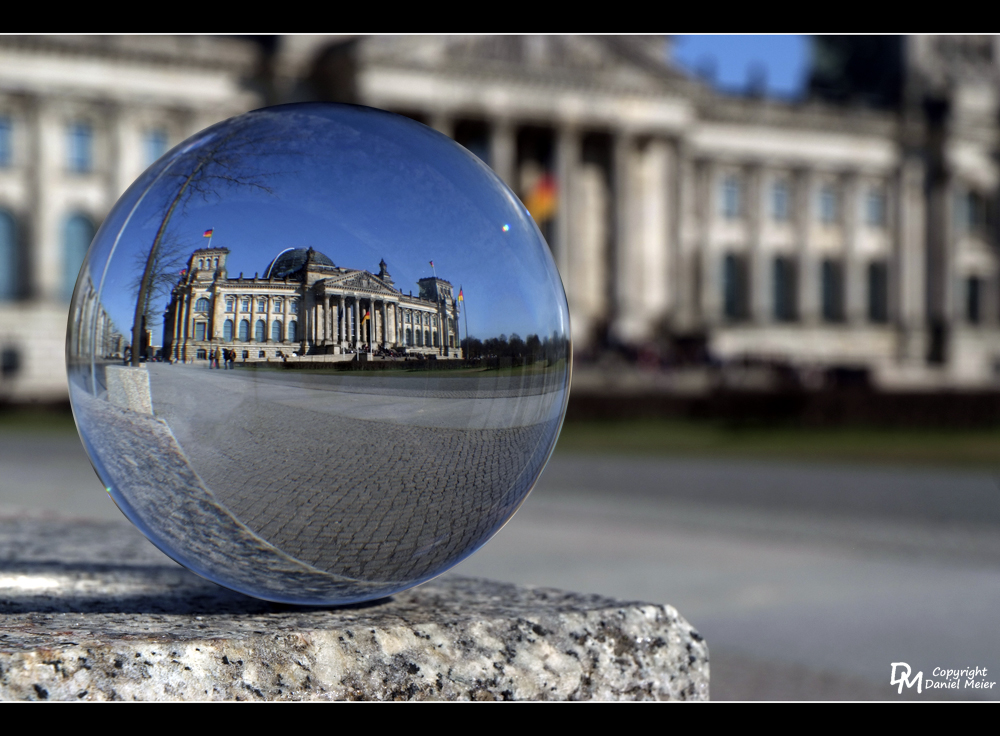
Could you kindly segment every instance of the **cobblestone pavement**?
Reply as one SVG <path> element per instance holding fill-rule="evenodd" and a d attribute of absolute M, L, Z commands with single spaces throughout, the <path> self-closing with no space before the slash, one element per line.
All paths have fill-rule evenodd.
<path fill-rule="evenodd" d="M 374 585 L 333 575 L 307 566 L 264 541 L 231 515 L 203 485 L 163 420 L 112 406 L 71 384 L 76 414 L 92 456 L 98 457 L 102 475 L 113 483 L 121 509 L 146 532 L 161 549 L 196 572 L 241 591 L 273 599 L 292 602 L 348 601 L 368 598 L 402 587 L 398 585 Z"/>
<path fill-rule="evenodd" d="M 317 389 L 298 382 L 256 378 L 260 374 L 154 364 L 149 368 L 155 413 L 172 429 L 195 471 L 226 509 L 268 543 L 310 566 L 354 580 L 410 582 L 428 578 L 474 551 L 511 516 L 532 486 L 555 440 L 564 391 L 535 392 L 533 396 L 495 396 L 497 386 L 466 380 L 464 391 L 479 398 L 442 398 L 426 395 L 427 391 L 455 391 L 454 382 L 438 379 L 425 386 L 424 396 L 386 396 L 393 386 L 384 380 L 370 383 L 369 394 L 339 392 L 332 383 Z M 504 394 L 514 387 L 500 386 Z"/>

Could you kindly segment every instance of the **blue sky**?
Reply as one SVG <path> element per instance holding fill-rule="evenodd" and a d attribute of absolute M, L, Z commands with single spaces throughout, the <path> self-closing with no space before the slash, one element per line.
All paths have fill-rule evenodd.
<path fill-rule="evenodd" d="M 259 138 L 256 151 L 228 173 L 245 180 L 258 176 L 271 192 L 219 184 L 218 196 L 194 197 L 172 214 L 169 231 L 188 252 L 207 244 L 201 233 L 214 228 L 213 246 L 230 248 L 228 275 L 263 273 L 269 262 L 284 248 L 311 246 L 329 256 L 339 266 L 376 272 L 383 257 L 398 289 L 417 292 L 417 279 L 431 275 L 434 260 L 437 275 L 464 289 L 469 334 L 481 337 L 515 333 L 545 336 L 567 328 L 558 277 L 548 250 L 523 206 L 480 160 L 441 134 L 405 118 L 357 107 L 289 106 L 280 112 L 250 114 L 258 121 L 251 130 Z M 149 172 L 124 196 L 104 224 L 90 256 L 100 272 L 116 233 L 125 225 L 104 285 L 103 301 L 121 330 L 131 327 L 138 254 L 147 253 L 171 198 L 210 142 L 205 144 L 185 154 L 168 154 L 178 162 L 152 187 L 126 224 L 124 218 L 155 172 Z M 161 314 L 167 303 L 162 298 L 156 308 Z"/>
<path fill-rule="evenodd" d="M 767 83 L 766 91 L 769 96 L 792 98 L 797 97 L 804 89 L 810 58 L 809 37 L 800 35 L 682 35 L 673 37 L 673 62 L 696 75 L 709 64 L 715 67 L 715 87 L 723 91 L 741 91 L 745 89 L 753 66 L 760 65 L 766 72 Z"/>

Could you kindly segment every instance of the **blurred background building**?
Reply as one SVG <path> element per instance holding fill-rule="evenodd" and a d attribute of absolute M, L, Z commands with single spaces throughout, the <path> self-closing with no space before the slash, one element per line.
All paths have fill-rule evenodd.
<path fill-rule="evenodd" d="M 726 95 L 670 63 L 668 37 L 387 37 L 6 37 L 0 47 L 0 401 L 51 400 L 66 396 L 63 356 L 68 300 L 86 248 L 107 212 L 135 176 L 170 147 L 213 122 L 263 105 L 310 100 L 356 102 L 408 115 L 452 137 L 487 162 L 522 198 L 549 242 L 569 296 L 576 353 L 582 365 L 629 361 L 670 374 L 732 364 L 757 373 L 766 388 L 779 378 L 848 375 L 886 390 L 996 388 L 1000 382 L 1000 285 L 996 225 L 1000 106 L 1000 43 L 992 37 L 839 37 L 815 39 L 807 94 L 795 101 L 772 100 L 752 85 L 741 95 Z"/>

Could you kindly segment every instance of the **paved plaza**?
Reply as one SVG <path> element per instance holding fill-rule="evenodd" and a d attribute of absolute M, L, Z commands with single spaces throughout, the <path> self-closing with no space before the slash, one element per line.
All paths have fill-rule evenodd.
<path fill-rule="evenodd" d="M 244 369 L 225 371 L 157 363 L 149 367 L 155 415 L 169 427 L 195 474 L 223 508 L 267 544 L 311 567 L 352 581 L 384 583 L 391 588 L 428 577 L 473 550 L 514 512 L 548 454 L 564 395 L 546 374 L 516 378 L 344 376 Z"/>

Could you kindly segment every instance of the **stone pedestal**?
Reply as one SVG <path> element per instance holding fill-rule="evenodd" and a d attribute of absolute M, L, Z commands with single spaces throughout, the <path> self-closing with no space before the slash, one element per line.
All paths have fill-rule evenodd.
<path fill-rule="evenodd" d="M 129 525 L 0 519 L 0 699 L 77 700 L 592 699 L 708 699 L 708 647 L 695 630 L 670 606 L 624 602 L 548 589 L 528 589 L 489 581 L 446 576 L 396 596 L 371 603 L 339 608 L 300 608 L 268 603 L 227 591 L 184 570 L 158 552 Z"/>

